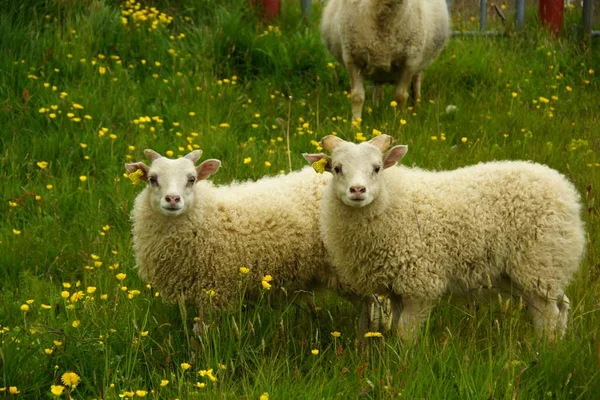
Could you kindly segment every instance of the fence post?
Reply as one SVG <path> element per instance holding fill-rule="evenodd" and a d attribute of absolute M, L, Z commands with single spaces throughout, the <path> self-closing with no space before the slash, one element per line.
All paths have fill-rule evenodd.
<path fill-rule="evenodd" d="M 591 36 L 592 25 L 593 9 L 593 0 L 583 0 L 583 22 L 584 36 L 587 38 Z"/>
<path fill-rule="evenodd" d="M 522 31 L 524 27 L 525 5 L 525 0 L 516 0 L 516 6 L 515 4 L 516 12 L 516 28 L 518 31 Z"/>
<path fill-rule="evenodd" d="M 311 9 L 312 1 L 310 0 L 299 0 L 301 1 L 301 5 L 302 13 L 303 14 L 305 18 L 309 19 L 311 14 Z"/>
<path fill-rule="evenodd" d="M 486 0 L 480 0 L 480 31 L 485 31 L 486 20 L 487 8 Z"/>

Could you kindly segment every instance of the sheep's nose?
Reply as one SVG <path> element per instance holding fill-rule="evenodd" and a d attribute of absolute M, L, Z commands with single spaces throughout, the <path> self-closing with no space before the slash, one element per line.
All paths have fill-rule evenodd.
<path fill-rule="evenodd" d="M 166 194 L 165 199 L 168 203 L 173 205 L 180 202 L 181 199 L 180 196 L 176 195 L 167 195 Z"/>
<path fill-rule="evenodd" d="M 350 192 L 356 194 L 361 193 L 361 194 L 366 192 L 366 187 L 362 186 L 351 186 L 350 188 Z"/>

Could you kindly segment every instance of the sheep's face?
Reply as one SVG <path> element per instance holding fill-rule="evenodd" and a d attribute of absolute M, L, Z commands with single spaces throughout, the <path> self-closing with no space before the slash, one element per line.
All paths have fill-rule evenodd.
<path fill-rule="evenodd" d="M 336 195 L 343 203 L 351 207 L 364 207 L 372 203 L 380 194 L 382 182 L 381 175 L 384 169 L 395 165 L 407 152 L 407 146 L 395 146 L 385 154 L 381 153 L 392 143 L 392 138 L 386 135 L 381 135 L 370 141 L 358 144 L 347 142 L 334 136 L 327 136 L 321 141 L 321 145 L 332 152 L 331 158 L 324 154 L 304 154 L 305 158 L 312 163 L 326 159 L 325 170 L 333 174 L 332 184 Z"/>
<path fill-rule="evenodd" d="M 139 170 L 143 172 L 140 178 L 148 183 L 149 197 L 151 206 L 154 211 L 166 216 L 177 216 L 186 212 L 194 203 L 196 192 L 193 187 L 200 180 L 205 179 L 217 171 L 220 166 L 220 161 L 212 159 L 206 160 L 198 166 L 194 165 L 201 155 L 201 151 L 196 150 L 179 159 L 168 159 L 151 150 L 145 150 L 146 157 L 152 162 L 149 168 L 143 163 L 126 164 L 127 171 L 131 174 Z"/>

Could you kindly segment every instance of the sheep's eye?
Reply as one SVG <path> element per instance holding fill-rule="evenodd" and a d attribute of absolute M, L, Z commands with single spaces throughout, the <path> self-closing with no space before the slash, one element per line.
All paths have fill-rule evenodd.
<path fill-rule="evenodd" d="M 341 173 L 342 169 L 340 166 L 336 166 L 335 168 L 334 166 L 334 172 L 337 174 Z"/>
<path fill-rule="evenodd" d="M 376 174 L 380 172 L 380 166 L 376 166 L 375 168 L 374 166 L 374 171 Z"/>
<path fill-rule="evenodd" d="M 196 177 L 192 176 L 190 177 L 188 177 L 188 184 L 190 184 L 190 185 L 195 183 L 196 179 Z"/>
<path fill-rule="evenodd" d="M 151 176 L 149 179 L 150 184 L 154 185 L 158 185 L 158 177 L 156 176 Z"/>

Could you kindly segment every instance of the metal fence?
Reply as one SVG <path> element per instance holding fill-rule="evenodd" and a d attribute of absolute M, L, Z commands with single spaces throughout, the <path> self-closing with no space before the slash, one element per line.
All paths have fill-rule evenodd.
<path fill-rule="evenodd" d="M 487 16 L 487 0 L 480 0 L 479 11 L 479 30 L 457 30 L 452 33 L 456 35 L 496 35 L 502 33 L 495 30 L 487 30 L 486 26 Z M 594 10 L 594 0 L 580 0 L 582 3 L 582 18 L 583 32 L 586 37 L 600 37 L 600 30 L 593 30 L 592 26 Z M 515 0 L 515 27 L 517 31 L 523 30 L 525 22 L 525 4 L 526 0 Z M 309 18 L 311 14 L 311 5 L 313 0 L 300 0 L 301 8 L 305 17 Z M 452 0 L 446 0 L 449 9 L 451 8 Z M 493 5 L 499 13 L 500 12 L 496 4 Z M 322 4 L 326 1 L 320 0 Z"/>
<path fill-rule="evenodd" d="M 487 0 L 480 0 L 479 11 L 479 30 L 455 31 L 452 34 L 459 35 L 495 35 L 501 33 L 495 30 L 487 30 L 486 26 L 487 14 Z M 582 3 L 582 19 L 584 35 L 591 37 L 600 36 L 600 31 L 596 30 L 592 30 L 593 12 L 593 0 L 583 0 Z M 523 30 L 525 22 L 525 0 L 515 0 L 515 26 L 518 32 L 519 31 Z M 449 9 L 451 8 L 452 0 L 446 0 Z M 493 5 L 499 13 L 497 5 Z"/>

